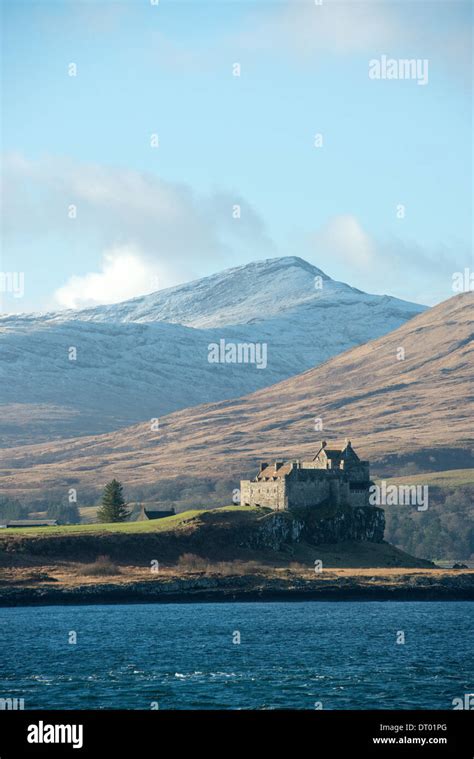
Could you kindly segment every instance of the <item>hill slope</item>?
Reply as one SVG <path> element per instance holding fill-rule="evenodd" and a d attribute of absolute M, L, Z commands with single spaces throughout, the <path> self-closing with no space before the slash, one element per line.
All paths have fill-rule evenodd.
<path fill-rule="evenodd" d="M 97 492 L 103 483 L 115 476 L 124 482 L 129 491 L 142 486 L 153 488 L 160 480 L 191 476 L 196 478 L 237 483 L 240 475 L 254 472 L 260 459 L 299 457 L 313 453 L 316 440 L 323 436 L 330 440 L 350 435 L 357 451 L 382 467 L 410 460 L 419 461 L 424 470 L 458 468 L 472 464 L 473 337 L 472 312 L 474 294 L 467 293 L 454 297 L 410 321 L 390 334 L 338 356 L 324 364 L 283 382 L 236 400 L 203 405 L 173 413 L 162 419 L 159 431 L 151 433 L 149 425 L 140 424 L 110 434 L 70 440 L 48 445 L 25 446 L 11 450 L 6 454 L 0 476 L 0 488 L 33 499 L 46 491 L 60 493 L 72 485 L 84 493 Z M 315 418 L 322 419 L 324 432 L 315 430 Z"/>
<path fill-rule="evenodd" d="M 320 363 L 341 352 L 392 330 L 426 308 L 385 296 L 372 296 L 333 280 L 302 259 L 291 257 L 254 263 L 127 302 L 78 311 L 17 315 L 0 318 L 0 373 L 2 412 L 0 419 L 0 438 L 6 446 L 109 431 L 198 404 L 238 397 L 270 385 Z M 264 369 L 248 363 L 221 364 L 208 362 L 208 346 L 221 340 L 234 343 L 264 343 L 268 351 Z M 76 349 L 76 358 L 70 361 L 70 348 Z"/>

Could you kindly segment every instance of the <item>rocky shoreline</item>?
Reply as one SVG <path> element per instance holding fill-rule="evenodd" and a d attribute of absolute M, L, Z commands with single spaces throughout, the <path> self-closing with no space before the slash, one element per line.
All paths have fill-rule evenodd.
<path fill-rule="evenodd" d="M 100 582 L 89 584 L 56 587 L 47 583 L 34 587 L 5 586 L 0 588 L 0 606 L 75 605 L 130 603 L 178 603 L 249 601 L 410 601 L 474 601 L 474 572 L 438 577 L 429 575 L 405 577 L 402 582 L 387 582 L 382 579 L 367 583 L 358 578 L 317 579 L 295 578 L 271 578 L 255 575 L 215 577 L 203 576 L 162 580 L 158 579 L 136 582 Z"/>

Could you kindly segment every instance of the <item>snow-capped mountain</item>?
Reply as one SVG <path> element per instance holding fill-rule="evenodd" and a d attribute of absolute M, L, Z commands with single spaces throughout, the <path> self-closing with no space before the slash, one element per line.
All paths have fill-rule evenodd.
<path fill-rule="evenodd" d="M 164 321 L 199 328 L 207 328 L 251 323 L 277 316 L 301 305 L 331 300 L 347 301 L 362 293 L 344 284 L 332 280 L 316 267 L 297 257 L 287 257 L 260 261 L 237 267 L 191 282 L 115 305 L 83 310 L 76 316 L 82 319 L 97 321 L 128 321 L 139 322 Z"/>
<path fill-rule="evenodd" d="M 237 397 L 269 385 L 321 363 L 343 351 L 392 331 L 426 307 L 387 296 L 370 295 L 328 277 L 323 271 L 295 256 L 251 263 L 212 276 L 121 303 L 82 310 L 6 316 L 0 318 L 0 375 L 3 410 L 0 429 L 5 445 L 108 431 L 201 403 Z M 265 361 L 241 362 L 226 362 L 223 346 L 258 345 L 265 354 Z M 217 362 L 210 361 L 210 345 L 217 346 Z"/>
<path fill-rule="evenodd" d="M 129 494 L 144 488 L 152 494 L 159 482 L 182 477 L 202 480 L 207 490 L 209 482 L 226 482 L 229 495 L 244 474 L 254 473 L 260 461 L 313 457 L 320 433 L 313 428 L 316 414 L 324 420 L 324 438 L 339 443 L 349 434 L 362 456 L 383 471 L 399 472 L 402 465 L 412 464 L 424 471 L 471 468 L 474 456 L 472 442 L 474 343 L 472 324 L 474 293 L 468 292 L 455 296 L 420 315 L 389 334 L 348 351 L 315 368 L 244 397 L 187 408 L 162 418 L 158 432 L 151 431 L 148 424 L 138 424 L 106 434 L 19 447 L 2 453 L 3 466 L 0 470 L 0 491 L 27 501 L 42 500 L 46 493 L 61 496 L 68 482 L 80 489 L 82 503 L 94 502 L 106 482 L 118 476 Z M 398 346 L 405 346 L 406 360 L 396 360 Z"/>
<path fill-rule="evenodd" d="M 388 317 L 407 319 L 423 311 L 425 307 L 388 296 L 369 295 L 344 283 L 333 280 L 315 266 L 298 257 L 292 256 L 259 261 L 226 270 L 213 275 L 120 303 L 73 311 L 64 311 L 32 316 L 43 321 L 72 319 L 99 322 L 165 322 L 197 328 L 208 328 L 259 322 L 287 313 L 300 306 L 323 308 L 349 306 L 374 306 L 383 303 Z"/>

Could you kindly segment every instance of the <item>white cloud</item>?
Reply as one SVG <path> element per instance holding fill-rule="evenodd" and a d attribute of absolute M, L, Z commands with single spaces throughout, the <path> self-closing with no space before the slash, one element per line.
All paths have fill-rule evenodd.
<path fill-rule="evenodd" d="M 6 156 L 3 165 L 4 204 L 3 213 L 5 243 L 24 250 L 51 244 L 48 267 L 56 273 L 61 272 L 65 284 L 55 288 L 55 304 L 71 307 L 118 301 L 158 289 L 170 286 L 234 264 L 236 260 L 243 262 L 275 253 L 273 244 L 266 234 L 263 222 L 248 202 L 237 193 L 218 191 L 207 194 L 194 193 L 187 184 L 166 181 L 152 174 L 120 168 L 81 163 L 73 160 L 48 156 L 33 161 L 20 154 Z M 241 219 L 233 219 L 233 208 L 236 203 L 241 207 Z M 69 218 L 68 211 L 71 205 L 76 206 L 76 219 Z"/>
<path fill-rule="evenodd" d="M 235 35 L 233 42 L 251 50 L 278 49 L 305 63 L 307 59 L 330 55 L 344 56 L 367 53 L 371 58 L 383 53 L 397 57 L 405 53 L 418 58 L 430 57 L 435 63 L 446 64 L 453 74 L 468 85 L 472 82 L 472 33 L 470 19 L 470 0 L 445 3 L 434 0 L 423 2 L 397 2 L 393 0 L 324 0 L 320 6 L 312 0 L 284 0 L 271 6 L 265 4 L 248 15 L 244 29 Z"/>
<path fill-rule="evenodd" d="M 30 251 L 30 260 L 44 254 L 44 270 L 52 273 L 47 308 L 75 308 L 121 301 L 215 272 L 236 264 L 278 255 L 279 251 L 267 237 L 263 221 L 247 202 L 236 193 L 221 191 L 199 196 L 186 185 L 168 182 L 148 173 L 48 157 L 33 162 L 19 153 L 4 160 L 2 176 L 5 192 L 2 217 L 4 247 L 7 254 L 12 250 Z M 460 271 L 471 259 L 461 243 L 442 249 L 428 251 L 415 242 L 395 238 L 375 239 L 353 214 L 332 217 L 303 244 L 293 242 L 291 250 L 307 257 L 331 276 L 367 291 L 384 292 L 429 303 L 450 297 L 452 271 Z M 77 219 L 69 220 L 67 211 L 70 203 L 77 205 Z M 241 220 L 232 219 L 234 204 L 241 205 Z M 22 301 L 21 310 L 31 308 Z M 28 281 L 29 273 L 26 267 L 24 279 Z"/>
<path fill-rule="evenodd" d="M 331 218 L 326 224 L 309 237 L 306 248 L 308 258 L 332 277 L 346 282 L 365 291 L 381 294 L 387 293 L 402 298 L 430 305 L 452 296 L 452 275 L 454 271 L 462 271 L 471 259 L 465 244 L 428 250 L 416 242 L 393 237 L 378 239 L 365 230 L 357 218 L 352 215 L 340 215 Z"/>
<path fill-rule="evenodd" d="M 374 265 L 376 258 L 376 252 L 374 243 L 370 237 L 364 230 L 355 216 L 351 215 L 341 215 L 330 219 L 326 225 L 313 236 L 312 243 L 315 249 L 329 252 L 332 258 L 352 271 L 357 270 L 366 273 L 369 268 Z"/>
<path fill-rule="evenodd" d="M 89 273 L 83 276 L 73 276 L 60 288 L 55 293 L 55 298 L 60 307 L 76 309 L 95 305 L 99 303 L 106 304 L 114 303 L 129 299 L 140 294 L 146 294 L 159 289 L 161 277 L 158 267 L 145 260 L 139 250 L 132 246 L 125 246 L 105 251 L 101 267 L 101 271 Z"/>

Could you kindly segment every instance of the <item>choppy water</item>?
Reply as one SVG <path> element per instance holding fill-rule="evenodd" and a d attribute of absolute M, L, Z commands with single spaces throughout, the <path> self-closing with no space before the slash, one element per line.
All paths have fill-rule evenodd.
<path fill-rule="evenodd" d="M 266 708 L 315 709 L 315 702 L 322 702 L 323 709 L 452 708 L 452 700 L 474 690 L 474 669 L 471 656 L 474 604 L 467 602 L 264 602 L 252 603 L 169 604 L 18 608 L 0 609 L 0 698 L 25 698 L 25 709 L 117 708 L 150 709 L 153 702 L 161 709 Z M 397 632 L 404 632 L 405 644 L 396 644 Z M 77 633 L 77 644 L 68 643 L 71 631 Z"/>

